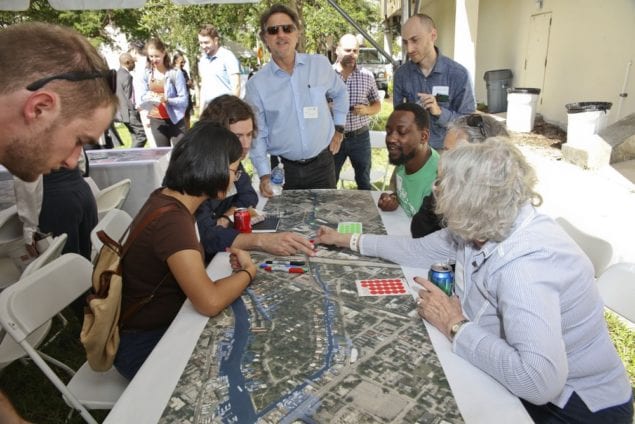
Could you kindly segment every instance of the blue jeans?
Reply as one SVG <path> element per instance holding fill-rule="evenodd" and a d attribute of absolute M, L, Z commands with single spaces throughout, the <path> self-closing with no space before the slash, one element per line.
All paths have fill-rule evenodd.
<path fill-rule="evenodd" d="M 567 423 L 588 424 L 632 424 L 633 420 L 633 398 L 624 404 L 618 405 L 600 410 L 594 413 L 590 411 L 586 405 L 577 394 L 574 392 L 562 410 L 550 402 L 545 405 L 535 405 L 521 399 L 521 401 L 535 423 L 540 424 L 563 424 Z"/>
<path fill-rule="evenodd" d="M 120 374 L 129 380 L 133 378 L 164 334 L 167 328 L 143 331 L 132 331 L 124 330 L 120 332 L 120 343 L 114 363 L 115 367 Z"/>
<path fill-rule="evenodd" d="M 336 175 L 336 180 L 339 180 L 340 172 L 347 157 L 349 157 L 355 173 L 355 179 L 358 190 L 370 190 L 371 152 L 369 130 L 357 135 L 349 137 L 345 137 L 342 142 L 339 152 L 334 156 Z"/>

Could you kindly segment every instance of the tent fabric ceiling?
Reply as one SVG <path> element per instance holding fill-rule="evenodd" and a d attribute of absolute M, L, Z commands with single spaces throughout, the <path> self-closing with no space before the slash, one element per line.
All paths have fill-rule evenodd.
<path fill-rule="evenodd" d="M 54 9 L 61 10 L 92 10 L 115 9 L 140 8 L 145 5 L 146 0 L 48 0 L 50 4 Z M 11 11 L 26 11 L 30 6 L 30 0 L 0 0 L 0 10 Z M 195 5 L 215 3 L 219 4 L 222 3 L 250 3 L 259 1 L 257 0 L 172 0 L 175 4 L 186 5 Z"/>

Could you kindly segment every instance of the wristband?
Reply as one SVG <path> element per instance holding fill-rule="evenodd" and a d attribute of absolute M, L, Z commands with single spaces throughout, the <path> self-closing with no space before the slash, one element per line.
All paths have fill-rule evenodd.
<path fill-rule="evenodd" d="M 221 218 L 225 218 L 227 221 L 231 223 L 232 221 L 227 215 L 223 214 L 222 214 L 218 216 L 217 220 Z"/>
<path fill-rule="evenodd" d="M 350 250 L 354 251 L 355 252 L 359 252 L 359 242 L 361 235 L 360 233 L 353 233 L 350 238 L 349 245 Z"/>
<path fill-rule="evenodd" d="M 235 272 L 237 273 L 234 274 L 238 274 L 240 272 L 244 272 L 248 274 L 249 278 L 249 283 L 247 284 L 251 284 L 254 278 L 251 274 L 250 272 L 245 269 L 241 269 Z"/>

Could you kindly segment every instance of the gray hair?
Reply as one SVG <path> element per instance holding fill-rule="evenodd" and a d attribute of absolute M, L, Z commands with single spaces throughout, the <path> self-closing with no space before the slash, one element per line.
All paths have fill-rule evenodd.
<path fill-rule="evenodd" d="M 454 130 L 463 132 L 467 137 L 467 142 L 472 143 L 476 142 L 480 143 L 491 137 L 502 136 L 508 137 L 509 135 L 503 123 L 486 114 L 476 113 L 468 115 L 463 115 L 450 122 L 447 126 L 447 131 Z M 480 120 L 480 125 L 473 122 Z"/>
<path fill-rule="evenodd" d="M 435 213 L 443 215 L 445 223 L 450 230 L 465 240 L 474 241 L 502 241 L 507 237 L 521 207 L 529 202 L 536 206 L 542 204 L 542 197 L 533 190 L 537 180 L 534 169 L 529 165 L 520 151 L 505 137 L 488 138 L 484 143 L 465 143 L 445 153 L 439 165 L 440 178 L 438 184 Z"/>

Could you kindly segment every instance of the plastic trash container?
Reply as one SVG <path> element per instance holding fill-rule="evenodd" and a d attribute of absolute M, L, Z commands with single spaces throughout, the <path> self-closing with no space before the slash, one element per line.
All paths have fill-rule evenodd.
<path fill-rule="evenodd" d="M 508 130 L 516 132 L 531 132 L 533 128 L 536 111 L 536 106 L 540 93 L 540 89 L 536 88 L 515 88 L 507 90 L 507 105 L 506 125 Z"/>
<path fill-rule="evenodd" d="M 511 69 L 502 69 L 500 70 L 492 70 L 484 72 L 484 80 L 486 81 L 487 93 L 487 105 L 489 113 L 497 113 L 505 111 L 507 108 L 507 90 L 511 85 L 513 75 Z"/>
<path fill-rule="evenodd" d="M 579 102 L 577 103 L 570 103 L 565 105 L 568 114 L 567 137 L 567 142 L 574 144 L 578 141 L 588 136 L 596 134 L 606 127 L 608 114 L 613 103 L 607 102 Z"/>

